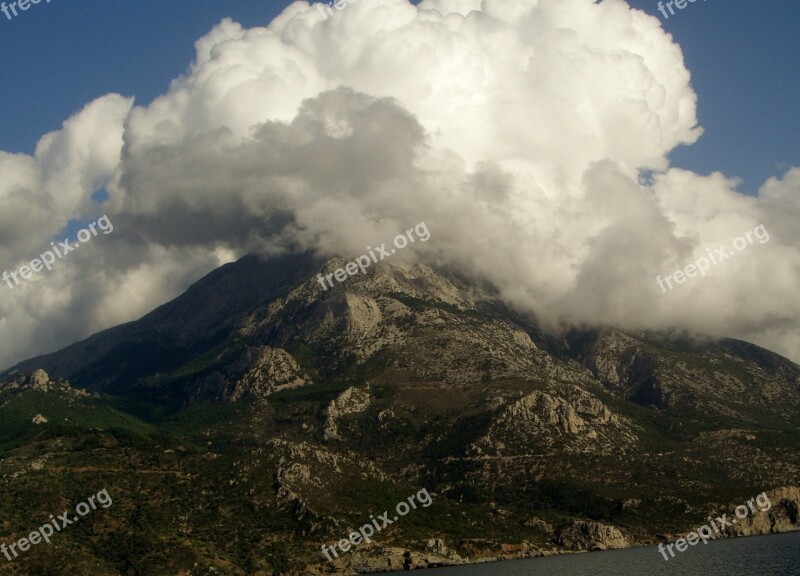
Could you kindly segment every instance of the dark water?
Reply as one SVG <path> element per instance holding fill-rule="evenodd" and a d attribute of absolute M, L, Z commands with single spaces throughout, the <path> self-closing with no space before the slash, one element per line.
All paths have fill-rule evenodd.
<path fill-rule="evenodd" d="M 427 576 L 659 576 L 663 575 L 696 576 L 800 576 L 800 533 L 785 534 L 711 541 L 706 547 L 701 543 L 666 561 L 655 547 L 577 554 L 544 558 L 508 561 L 488 564 L 428 570 L 418 573 Z M 407 574 L 407 572 L 395 572 L 394 574 Z"/>

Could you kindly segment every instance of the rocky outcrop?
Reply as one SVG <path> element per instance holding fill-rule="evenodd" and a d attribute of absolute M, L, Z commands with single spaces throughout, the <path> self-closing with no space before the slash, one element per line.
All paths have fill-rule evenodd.
<path fill-rule="evenodd" d="M 554 536 L 554 529 L 552 525 L 536 517 L 533 517 L 524 522 L 524 526 L 530 529 L 533 533 L 541 538 L 549 540 Z"/>
<path fill-rule="evenodd" d="M 284 389 L 302 386 L 311 382 L 291 355 L 283 349 L 266 346 L 249 346 L 241 353 L 234 362 L 190 385 L 189 394 L 192 402 L 201 399 L 209 398 L 222 402 L 234 402 L 246 397 L 267 398 L 270 394 Z"/>
<path fill-rule="evenodd" d="M 623 391 L 630 385 L 632 377 L 638 371 L 634 368 L 641 364 L 643 355 L 641 345 L 632 338 L 614 330 L 604 330 L 597 337 L 587 359 L 586 363 L 595 376 L 609 388 L 615 388 Z"/>
<path fill-rule="evenodd" d="M 580 520 L 573 520 L 565 527 L 560 530 L 558 537 L 558 544 L 568 550 L 579 551 L 588 551 L 626 548 L 630 545 L 622 533 L 616 527 L 600 523 Z"/>
<path fill-rule="evenodd" d="M 32 423 L 37 425 L 44 424 L 48 422 L 48 419 L 42 415 L 38 414 L 33 417 L 32 422 Z"/>
<path fill-rule="evenodd" d="M 527 333 L 503 320 L 488 319 L 481 322 L 474 321 L 470 316 L 460 317 L 439 309 L 432 309 L 417 317 L 417 324 L 423 326 L 428 322 L 436 325 L 409 343 L 400 352 L 397 364 L 423 378 L 455 384 L 467 384 L 514 378 L 544 378 L 548 369 L 547 355 L 538 348 Z"/>
<path fill-rule="evenodd" d="M 287 511 L 299 520 L 314 519 L 320 517 L 294 488 L 295 484 L 310 483 L 313 479 L 307 466 L 297 463 L 288 463 L 281 459 L 278 467 L 275 484 L 276 500 L 279 509 Z"/>
<path fill-rule="evenodd" d="M 73 399 L 82 398 L 86 398 L 91 395 L 84 390 L 70 386 L 69 382 L 63 379 L 51 379 L 47 372 L 41 369 L 37 369 L 30 374 L 18 374 L 11 380 L 3 386 L 0 390 L 21 392 L 26 391 L 33 391 L 54 394 L 59 394 Z"/>
<path fill-rule="evenodd" d="M 421 377 L 459 384 L 482 382 L 498 378 L 521 378 L 544 374 L 547 355 L 537 347 L 528 333 L 506 320 L 481 317 L 475 294 L 459 288 L 443 275 L 422 264 L 413 264 L 398 260 L 391 263 L 382 262 L 372 267 L 366 275 L 358 274 L 332 289 L 324 291 L 314 279 L 297 287 L 258 315 L 248 319 L 243 336 L 273 331 L 281 341 L 300 339 L 325 351 L 327 364 L 335 369 L 349 362 L 366 363 L 378 353 L 389 349 L 396 353 L 396 365 L 407 369 Z M 276 326 L 287 310 L 300 311 L 305 321 L 301 324 Z M 323 265 L 322 275 L 346 264 L 345 260 L 334 258 Z"/>
<path fill-rule="evenodd" d="M 31 389 L 46 392 L 50 389 L 51 383 L 49 376 L 44 370 L 39 369 L 32 373 L 28 381 L 29 386 Z"/>
<path fill-rule="evenodd" d="M 550 393 L 537 390 L 507 405 L 492 422 L 488 433 L 470 448 L 474 454 L 522 454 L 551 447 L 560 439 L 568 451 L 576 452 L 606 452 L 610 450 L 619 451 L 633 446 L 638 442 L 626 421 L 612 413 L 604 404 L 591 394 L 577 387 L 567 386 L 558 391 Z"/>
<path fill-rule="evenodd" d="M 387 476 L 371 462 L 361 460 L 356 457 L 333 452 L 320 445 L 308 442 L 293 442 L 280 439 L 271 439 L 264 448 L 260 448 L 252 455 L 257 458 L 266 453 L 277 459 L 275 478 L 275 493 L 278 506 L 283 509 L 291 509 L 297 519 L 321 519 L 322 517 L 309 502 L 325 492 L 326 488 L 333 482 L 339 481 L 350 472 L 357 471 L 357 476 L 370 478 L 383 482 L 388 480 Z M 249 477 L 242 475 L 238 481 L 247 482 Z M 338 526 L 339 522 L 333 518 L 333 524 Z M 242 463 L 245 468 L 248 463 Z"/>
<path fill-rule="evenodd" d="M 248 348 L 230 368 L 230 373 L 236 375 L 230 400 L 235 401 L 247 395 L 251 395 L 264 397 L 274 392 L 282 389 L 302 386 L 309 382 L 308 378 L 303 376 L 301 368 L 290 354 L 283 349 L 264 346 Z"/>
<path fill-rule="evenodd" d="M 362 389 L 351 387 L 346 390 L 333 401 L 329 405 L 326 412 L 326 421 L 324 429 L 324 436 L 326 440 L 341 439 L 338 426 L 338 421 L 345 416 L 362 412 L 366 410 L 370 405 L 370 396 L 368 385 L 366 389 Z"/>
<path fill-rule="evenodd" d="M 356 550 L 345 562 L 346 567 L 356 574 L 366 574 L 379 572 L 400 571 L 449 566 L 464 564 L 466 560 L 447 547 L 442 539 L 436 538 L 416 543 L 409 548 L 391 547 L 385 547 L 377 545 L 363 547 Z"/>
<path fill-rule="evenodd" d="M 655 363 L 644 351 L 641 343 L 615 330 L 605 329 L 598 335 L 585 361 L 586 366 L 591 370 L 593 375 L 608 388 L 626 398 L 642 404 L 663 408 L 667 406 L 668 399 L 654 375 Z"/>
<path fill-rule="evenodd" d="M 789 532 L 800 530 L 800 486 L 791 486 L 768 491 L 766 495 L 771 505 L 768 510 L 766 506 L 761 507 L 761 502 L 755 501 L 756 512 L 743 519 L 737 519 L 737 523 L 729 529 L 730 533 L 737 536 L 745 536 Z"/>

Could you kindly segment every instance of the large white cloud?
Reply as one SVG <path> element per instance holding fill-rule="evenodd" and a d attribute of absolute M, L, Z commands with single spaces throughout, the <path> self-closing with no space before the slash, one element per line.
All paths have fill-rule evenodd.
<path fill-rule="evenodd" d="M 196 43 L 197 58 L 165 94 L 145 108 L 113 94 L 97 100 L 40 142 L 35 157 L 0 153 L 0 196 L 4 207 L 0 264 L 8 270 L 36 256 L 65 222 L 108 212 L 116 230 L 24 288 L 4 291 L 0 308 L 0 365 L 63 345 L 90 332 L 138 316 L 176 294 L 203 273 L 246 252 L 314 249 L 324 254 L 358 254 L 424 219 L 433 235 L 419 256 L 493 285 L 507 302 L 553 323 L 564 321 L 634 328 L 675 327 L 746 338 L 800 360 L 800 308 L 794 293 L 800 277 L 800 169 L 766 183 L 756 199 L 738 193 L 736 179 L 668 169 L 667 154 L 678 145 L 692 143 L 702 134 L 695 117 L 696 98 L 679 48 L 652 17 L 631 9 L 621 0 L 426 0 L 416 7 L 403 0 L 358 0 L 326 19 L 305 2 L 295 2 L 267 27 L 248 30 L 226 19 Z M 656 275 L 667 275 L 761 224 L 769 230 L 770 242 L 755 245 L 664 295 L 656 286 Z M 100 208 L 88 200 L 98 185 L 108 184 L 109 200 Z M 643 184 L 640 173 L 655 174 Z"/>

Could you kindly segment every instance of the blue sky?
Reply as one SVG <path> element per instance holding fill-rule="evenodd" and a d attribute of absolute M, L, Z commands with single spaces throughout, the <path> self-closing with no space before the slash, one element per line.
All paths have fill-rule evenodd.
<path fill-rule="evenodd" d="M 3 89 L 0 93 L 0 150 L 31 153 L 40 135 L 59 128 L 64 120 L 94 98 L 112 91 L 136 96 L 138 104 L 145 104 L 167 89 L 169 81 L 184 71 L 194 55 L 194 41 L 226 15 L 249 27 L 268 22 L 288 3 L 279 1 L 221 0 L 138 0 L 134 2 L 87 0 L 80 2 L 54 0 L 48 5 L 44 0 L 10 21 L 0 13 L 0 53 L 4 55 L 1 71 Z M 653 0 L 631 0 L 630 4 L 660 18 L 665 29 L 681 44 L 699 99 L 699 118 L 706 131 L 697 144 L 674 151 L 673 164 L 705 174 L 714 170 L 743 178 L 742 190 L 752 193 L 769 176 L 782 175 L 790 165 L 800 165 L 800 74 L 800 37 L 795 29 L 800 18 L 800 4 L 795 0 L 770 0 L 758 2 L 697 1 L 664 21 Z"/>
<path fill-rule="evenodd" d="M 697 1 L 665 20 L 660 13 L 655 0 L 631 0 L 628 4 L 659 17 L 663 26 L 682 47 L 686 64 L 692 75 L 692 83 L 699 98 L 698 117 L 706 132 L 695 145 L 678 149 L 672 154 L 673 164 L 703 173 L 718 169 L 729 176 L 739 176 L 744 180 L 742 190 L 752 192 L 768 177 L 783 174 L 791 165 L 800 166 L 800 74 L 800 34 L 796 31 L 800 17 L 800 4 L 795 0 L 764 0 L 757 2 L 718 0 Z"/>

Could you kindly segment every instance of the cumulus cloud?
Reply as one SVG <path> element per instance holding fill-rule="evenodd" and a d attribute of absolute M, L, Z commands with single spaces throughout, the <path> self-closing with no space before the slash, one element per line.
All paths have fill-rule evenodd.
<path fill-rule="evenodd" d="M 272 253 L 312 249 L 324 255 L 357 254 L 424 219 L 433 235 L 418 257 L 494 286 L 505 301 L 550 323 L 610 324 L 623 328 L 681 328 L 749 339 L 800 360 L 800 309 L 794 293 L 800 276 L 800 168 L 767 182 L 756 198 L 740 194 L 735 178 L 669 168 L 667 156 L 677 145 L 691 145 L 701 134 L 695 115 L 696 98 L 680 50 L 656 20 L 618 0 L 425 0 L 415 7 L 406 0 L 355 1 L 325 20 L 306 2 L 295 2 L 266 27 L 247 29 L 226 19 L 196 43 L 197 58 L 160 98 L 143 108 L 118 95 L 103 96 L 67 121 L 61 131 L 43 137 L 33 157 L 0 153 L 0 196 L 4 205 L 0 264 L 8 270 L 36 256 L 67 221 L 92 219 L 101 210 L 113 220 L 116 231 L 22 289 L 4 290 L 0 305 L 1 365 L 62 345 L 102 328 L 135 318 L 177 294 L 204 273 L 251 250 Z M 655 284 L 656 275 L 667 275 L 761 224 L 769 230 L 771 241 L 753 247 L 665 295 Z M 90 197 L 102 185 L 108 189 L 109 199 L 99 206 Z"/>

